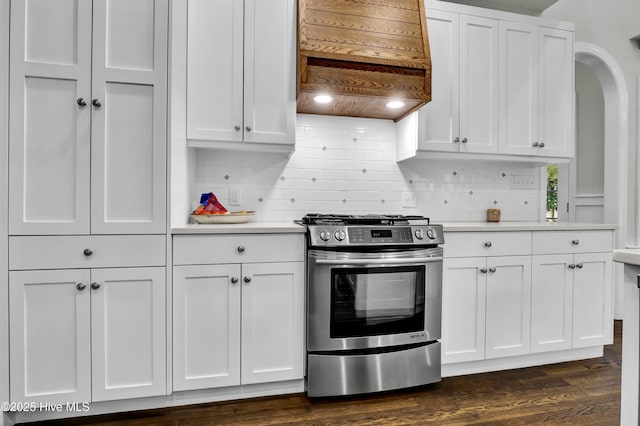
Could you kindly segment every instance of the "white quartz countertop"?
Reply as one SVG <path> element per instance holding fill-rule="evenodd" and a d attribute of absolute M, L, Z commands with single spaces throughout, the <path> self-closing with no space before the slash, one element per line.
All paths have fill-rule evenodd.
<path fill-rule="evenodd" d="M 589 230 L 612 230 L 617 229 L 617 225 L 609 224 L 574 223 L 523 222 L 451 222 L 439 223 L 443 225 L 444 232 L 477 232 L 500 231 L 556 231 Z M 305 233 L 305 226 L 292 222 L 252 222 L 240 224 L 213 224 L 209 225 L 193 224 L 172 228 L 172 234 L 218 234 L 241 233 Z"/>
<path fill-rule="evenodd" d="M 565 222 L 451 222 L 447 223 L 442 223 L 445 232 L 496 231 L 564 231 L 587 230 L 613 230 L 617 229 L 617 225 L 611 224 L 572 223 Z"/>
<path fill-rule="evenodd" d="M 252 222 L 240 224 L 192 224 L 181 227 L 172 228 L 171 233 L 174 234 L 240 234 L 238 233 L 249 234 L 278 233 L 305 233 L 306 227 L 292 222 Z"/>
<path fill-rule="evenodd" d="M 640 249 L 617 249 L 613 251 L 613 260 L 617 262 L 622 263 L 640 266 Z"/>

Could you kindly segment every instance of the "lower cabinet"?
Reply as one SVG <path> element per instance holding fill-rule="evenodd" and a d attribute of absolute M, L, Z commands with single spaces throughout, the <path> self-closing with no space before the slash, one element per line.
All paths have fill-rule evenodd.
<path fill-rule="evenodd" d="M 458 258 L 445 258 L 443 265 L 443 324 L 442 355 L 443 363 L 454 363 L 525 354 L 529 352 L 530 332 L 530 307 L 531 269 L 530 256 L 498 256 L 492 257 Z"/>
<path fill-rule="evenodd" d="M 275 256 L 288 261 L 278 262 L 259 262 L 263 251 L 265 259 L 274 256 L 274 251 L 269 251 L 269 236 L 243 237 L 242 243 L 215 236 L 197 236 L 198 241 L 213 243 L 222 254 L 217 261 L 235 260 L 239 263 L 175 265 L 173 271 L 173 390 L 180 391 L 299 379 L 303 378 L 304 342 L 304 288 L 303 235 L 285 236 Z M 185 237 L 174 237 L 174 261 L 195 263 L 203 261 L 201 252 L 190 256 L 184 252 L 177 254 L 181 249 L 190 250 L 194 247 Z"/>
<path fill-rule="evenodd" d="M 178 390 L 230 386 L 240 384 L 240 371 L 241 285 L 239 279 L 241 272 L 241 265 L 195 265 L 191 266 L 173 266 L 173 312 L 174 316 L 173 325 L 174 370 L 173 389 Z"/>
<path fill-rule="evenodd" d="M 443 302 L 442 363 L 449 364 L 605 345 L 612 342 L 613 319 L 612 308 L 612 264 L 613 230 L 585 230 L 579 231 L 485 232 L 454 232 L 446 235 L 443 268 Z"/>
<path fill-rule="evenodd" d="M 484 359 L 485 349 L 486 296 L 487 288 L 486 275 L 481 274 L 480 270 L 486 267 L 486 258 L 449 258 L 445 257 L 443 262 L 442 331 L 442 363 L 449 363 L 473 361 Z"/>
<path fill-rule="evenodd" d="M 531 259 L 527 256 L 506 256 L 502 257 L 487 258 L 487 267 L 486 338 L 485 359 L 528 354 L 530 349 L 531 305 Z"/>
<path fill-rule="evenodd" d="M 609 344 L 611 339 L 612 269 L 611 253 L 584 253 L 575 255 L 571 254 L 539 255 L 533 256 L 532 313 L 532 353 Z"/>
<path fill-rule="evenodd" d="M 165 267 L 73 269 L 11 271 L 9 275 L 10 295 L 10 354 L 11 368 L 10 387 L 11 399 L 15 402 L 57 403 L 101 401 L 161 395 L 166 394 Z"/>

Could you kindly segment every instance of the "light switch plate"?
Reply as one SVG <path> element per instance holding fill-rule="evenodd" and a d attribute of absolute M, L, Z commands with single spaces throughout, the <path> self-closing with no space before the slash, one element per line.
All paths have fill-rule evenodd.
<path fill-rule="evenodd" d="M 510 179 L 510 189 L 537 189 L 538 182 L 537 181 L 537 176 L 529 175 L 512 175 Z"/>

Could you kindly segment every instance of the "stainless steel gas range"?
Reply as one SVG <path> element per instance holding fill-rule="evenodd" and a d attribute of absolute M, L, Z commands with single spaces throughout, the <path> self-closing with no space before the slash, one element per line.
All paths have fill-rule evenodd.
<path fill-rule="evenodd" d="M 441 225 L 430 224 L 428 219 L 422 216 L 352 215 L 308 214 L 301 220 L 307 227 L 307 392 L 310 397 L 336 396 L 383 391 L 417 386 L 440 381 L 441 377 L 440 351 L 442 282 L 442 245 L 444 241 Z"/>

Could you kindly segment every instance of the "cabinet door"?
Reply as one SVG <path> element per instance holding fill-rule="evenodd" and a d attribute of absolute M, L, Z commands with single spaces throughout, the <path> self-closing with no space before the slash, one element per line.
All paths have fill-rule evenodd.
<path fill-rule="evenodd" d="M 187 91 L 187 139 L 230 141 L 241 141 L 243 137 L 243 12 L 244 2 L 240 0 L 188 0 Z"/>
<path fill-rule="evenodd" d="M 290 262 L 288 263 L 265 263 L 243 264 L 242 269 L 243 280 L 242 299 L 242 367 L 241 380 L 242 384 L 298 379 L 303 377 L 304 341 L 303 331 L 304 317 L 304 262 Z"/>
<path fill-rule="evenodd" d="M 16 1 L 11 4 L 10 110 L 9 191 L 9 234 L 81 234 L 89 232 L 90 161 L 91 41 L 91 1 L 60 0 L 55 2 L 43 1 Z"/>
<path fill-rule="evenodd" d="M 430 52 L 432 63 L 432 100 L 420 109 L 418 118 L 419 122 L 418 149 L 423 150 L 458 151 L 458 143 L 454 143 L 455 138 L 460 136 L 459 131 L 459 79 L 460 67 L 459 44 L 459 14 L 434 10 L 427 10 L 427 24 L 430 46 Z"/>
<path fill-rule="evenodd" d="M 531 300 L 531 257 L 527 256 L 487 257 L 488 276 L 487 281 L 486 325 L 486 359 L 527 354 L 530 350 Z"/>
<path fill-rule="evenodd" d="M 494 153 L 498 151 L 498 96 L 499 92 L 498 69 L 498 20 L 470 16 L 460 15 L 460 44 L 459 83 L 460 89 L 459 112 L 459 126 L 460 152 Z"/>
<path fill-rule="evenodd" d="M 573 270 L 568 266 L 573 264 L 573 255 L 568 254 L 564 255 L 540 255 L 532 257 L 532 289 L 531 312 L 531 352 L 539 352 L 570 349 L 572 344 L 573 298 Z"/>
<path fill-rule="evenodd" d="M 485 315 L 486 293 L 486 275 L 480 271 L 486 266 L 485 257 L 475 258 L 445 258 L 443 264 L 443 288 L 442 329 L 442 364 L 480 360 L 484 359 L 485 347 Z"/>
<path fill-rule="evenodd" d="M 538 140 L 537 131 L 538 73 L 537 26 L 532 24 L 500 21 L 499 30 L 500 72 L 499 70 L 500 92 L 499 135 L 500 153 L 515 154 L 535 155 L 538 150 L 532 146 Z"/>
<path fill-rule="evenodd" d="M 91 231 L 96 234 L 164 233 L 166 229 L 166 116 L 168 0 L 109 1 L 94 0 L 93 39 L 92 97 L 101 106 L 91 105 L 92 115 L 91 210 L 92 214 Z"/>
<path fill-rule="evenodd" d="M 178 391 L 240 385 L 240 334 L 241 272 L 239 264 L 222 265 L 177 266 L 173 268 L 173 390 Z"/>
<path fill-rule="evenodd" d="M 59 403 L 91 401 L 90 309 L 89 270 L 42 270 L 9 272 L 10 320 L 10 395 L 13 402 Z"/>
<path fill-rule="evenodd" d="M 611 344 L 613 340 L 612 293 L 612 264 L 611 253 L 593 253 L 589 254 L 576 254 L 573 259 L 576 266 L 574 271 L 573 314 L 573 348 L 604 345 Z"/>
<path fill-rule="evenodd" d="M 244 51 L 244 141 L 293 144 L 295 139 L 296 96 L 295 92 L 296 64 L 296 22 L 295 18 L 296 4 L 295 0 L 245 0 Z"/>
<path fill-rule="evenodd" d="M 166 394 L 166 340 L 165 267 L 154 268 L 127 268 L 95 269 L 91 273 L 91 302 L 92 356 L 92 401 L 100 401 L 162 395 Z"/>
<path fill-rule="evenodd" d="M 568 157 L 573 155 L 574 103 L 574 69 L 573 32 L 541 27 L 538 31 L 539 64 L 538 127 L 538 133 L 539 143 L 544 143 L 544 148 L 537 148 L 537 155 L 548 156 Z"/>

